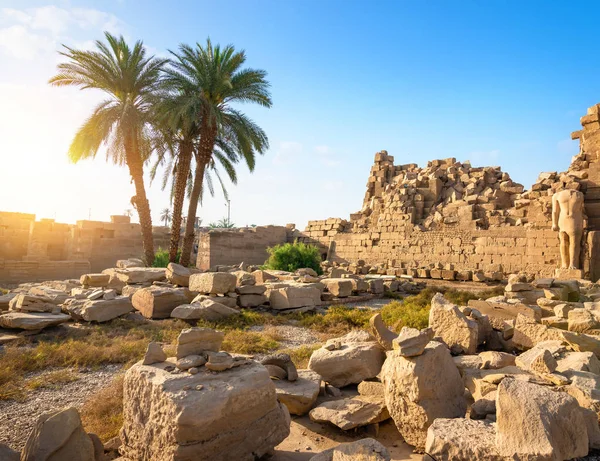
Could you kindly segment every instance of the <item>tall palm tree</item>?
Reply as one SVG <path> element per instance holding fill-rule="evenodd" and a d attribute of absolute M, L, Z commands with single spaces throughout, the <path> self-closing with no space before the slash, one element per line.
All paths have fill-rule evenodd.
<path fill-rule="evenodd" d="M 199 141 L 194 152 L 196 163 L 193 185 L 189 201 L 188 214 L 181 259 L 181 264 L 188 265 L 194 240 L 194 225 L 198 203 L 201 197 L 206 172 L 214 162 L 214 157 L 220 155 L 228 160 L 231 165 L 243 157 L 252 172 L 254 167 L 256 153 L 263 154 L 268 147 L 268 139 L 263 130 L 244 114 L 230 106 L 236 103 L 255 103 L 270 108 L 272 104 L 265 70 L 242 68 L 246 58 L 244 50 L 236 52 L 233 46 L 229 45 L 222 49 L 219 45 L 213 46 L 209 38 L 205 46 L 197 44 L 195 48 L 185 45 L 180 45 L 178 53 L 173 53 L 174 58 L 166 69 L 166 81 L 175 82 L 190 98 L 194 98 L 194 106 L 198 112 Z"/>
<path fill-rule="evenodd" d="M 161 212 L 160 219 L 165 223 L 165 227 L 169 225 L 168 224 L 171 220 L 172 219 L 172 215 L 170 209 L 168 208 L 164 208 Z"/>
<path fill-rule="evenodd" d="M 138 212 L 142 235 L 144 255 L 146 264 L 151 265 L 154 259 L 154 251 L 151 214 L 143 179 L 143 165 L 150 156 L 152 148 L 150 100 L 157 87 L 161 70 L 167 60 L 147 56 L 142 41 L 137 41 L 132 48 L 127 44 L 122 36 L 116 37 L 105 31 L 106 43 L 98 40 L 94 51 L 82 51 L 64 46 L 65 51 L 59 53 L 68 60 L 57 65 L 58 73 L 48 81 L 53 86 L 75 86 L 81 89 L 98 89 L 105 93 L 108 97 L 96 107 L 92 114 L 78 130 L 70 146 L 68 154 L 72 162 L 95 157 L 102 143 L 107 146 L 107 161 L 109 157 L 117 165 L 126 164 L 135 187 L 135 196 L 131 198 L 131 203 Z"/>

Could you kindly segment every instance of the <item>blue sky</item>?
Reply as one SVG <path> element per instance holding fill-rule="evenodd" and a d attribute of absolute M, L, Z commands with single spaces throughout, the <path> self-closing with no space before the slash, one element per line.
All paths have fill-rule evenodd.
<path fill-rule="evenodd" d="M 19 173 L 0 192 L 0 210 L 27 211 L 71 222 L 88 216 L 102 220 L 127 208 L 131 191 L 126 172 L 104 164 L 103 157 L 84 165 L 68 165 L 65 152 L 73 132 L 100 96 L 47 87 L 44 82 L 52 75 L 60 42 L 85 48 L 107 28 L 132 40 L 141 38 L 153 53 L 164 54 L 181 43 L 205 42 L 206 37 L 247 50 L 248 66 L 268 70 L 274 104 L 272 110 L 243 106 L 245 111 L 266 130 L 272 146 L 251 176 L 242 167 L 238 185 L 230 187 L 233 221 L 241 225 L 295 222 L 302 229 L 307 220 L 344 216 L 361 208 L 367 177 L 375 152 L 386 149 L 398 163 L 425 163 L 430 159 L 452 157 L 479 165 L 499 165 L 515 179 L 529 187 L 541 171 L 565 170 L 579 146 L 570 139 L 587 107 L 600 101 L 597 76 L 600 68 L 595 51 L 600 6 L 591 2 L 505 1 L 397 1 L 389 2 L 329 1 L 182 1 L 174 2 L 129 0 L 32 2 L 4 0 L 0 6 L 0 64 L 0 95 L 14 111 L 0 120 L 7 131 L 0 138 L 0 155 L 16 152 L 8 166 Z M 205 201 L 200 213 L 205 222 L 217 220 L 226 213 L 222 195 Z M 156 220 L 169 199 L 156 182 L 150 189 L 151 206 Z M 23 143 L 23 125 L 32 120 L 41 131 Z M 32 193 L 22 193 L 23 175 L 33 175 Z"/>

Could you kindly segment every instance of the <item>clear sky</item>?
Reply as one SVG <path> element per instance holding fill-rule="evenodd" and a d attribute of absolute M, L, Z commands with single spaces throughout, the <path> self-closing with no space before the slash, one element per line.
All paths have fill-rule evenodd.
<path fill-rule="evenodd" d="M 239 185 L 230 187 L 232 220 L 238 225 L 295 223 L 302 228 L 310 218 L 345 217 L 361 208 L 368 174 L 375 152 L 385 149 L 400 163 L 425 164 L 429 159 L 453 157 L 479 165 L 499 165 L 528 188 L 541 171 L 565 170 L 579 146 L 570 139 L 587 107 L 600 102 L 600 62 L 597 51 L 600 3 L 589 1 L 478 0 L 378 1 L 329 0 L 231 1 L 68 0 L 48 1 L 0 0 L 0 210 L 29 212 L 67 222 L 88 218 L 105 220 L 128 209 L 133 190 L 126 170 L 106 164 L 102 153 L 94 160 L 70 165 L 65 154 L 74 132 L 102 96 L 89 91 L 49 87 L 45 82 L 53 75 L 61 43 L 86 48 L 106 30 L 122 34 L 129 40 L 143 39 L 152 53 L 163 55 L 180 44 L 211 41 L 246 49 L 249 66 L 268 70 L 274 104 L 272 109 L 241 106 L 268 133 L 271 147 L 251 175 L 240 165 Z M 223 197 L 219 192 L 214 199 L 206 199 L 199 213 L 206 224 L 227 214 Z M 170 201 L 157 180 L 150 188 L 150 203 L 155 221 Z"/>

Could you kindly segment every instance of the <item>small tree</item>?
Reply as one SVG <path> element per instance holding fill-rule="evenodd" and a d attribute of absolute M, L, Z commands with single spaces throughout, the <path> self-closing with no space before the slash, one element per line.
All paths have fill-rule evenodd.
<path fill-rule="evenodd" d="M 161 211 L 160 219 L 164 222 L 165 227 L 167 227 L 172 218 L 172 214 L 169 208 L 166 208 Z"/>
<path fill-rule="evenodd" d="M 302 243 L 288 243 L 268 248 L 269 257 L 265 264 L 265 268 L 269 269 L 293 272 L 301 268 L 310 268 L 316 271 L 319 275 L 323 273 L 320 264 L 321 260 L 320 251 L 316 246 Z"/>
<path fill-rule="evenodd" d="M 236 225 L 227 218 L 225 217 L 216 222 L 217 223 L 213 222 L 209 223 L 209 227 L 212 228 L 234 228 L 235 226 Z"/>

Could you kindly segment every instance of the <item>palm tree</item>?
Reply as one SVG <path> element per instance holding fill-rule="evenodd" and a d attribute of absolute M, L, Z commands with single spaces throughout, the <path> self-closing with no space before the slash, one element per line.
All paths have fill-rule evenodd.
<path fill-rule="evenodd" d="M 254 167 L 256 153 L 263 154 L 268 147 L 268 139 L 264 131 L 245 115 L 232 107 L 231 103 L 255 103 L 269 108 L 272 104 L 265 70 L 242 69 L 246 57 L 244 51 L 236 52 L 233 46 L 229 45 L 221 49 L 219 45 L 213 46 L 209 38 L 205 46 L 198 44 L 193 48 L 187 45 L 180 45 L 178 53 L 172 53 L 174 58 L 166 69 L 166 81 L 172 82 L 194 101 L 193 105 L 198 114 L 197 120 L 199 137 L 194 153 L 196 164 L 192 190 L 190 196 L 187 221 L 181 259 L 181 264 L 188 265 L 194 240 L 194 224 L 198 203 L 201 198 L 206 172 L 215 168 L 215 157 L 226 159 L 229 167 L 233 168 L 233 164 L 243 157 L 251 172 Z"/>
<path fill-rule="evenodd" d="M 170 210 L 169 208 L 165 208 L 161 211 L 160 220 L 163 221 L 165 223 L 165 227 L 169 225 L 168 224 L 171 220 L 172 219 L 172 215 Z"/>
<path fill-rule="evenodd" d="M 48 81 L 53 86 L 74 86 L 84 89 L 97 89 L 103 91 L 108 97 L 96 107 L 92 114 L 77 131 L 68 151 L 69 158 L 72 162 L 95 157 L 102 143 L 107 146 L 107 161 L 109 157 L 117 165 L 126 164 L 135 187 L 135 195 L 131 199 L 131 203 L 138 212 L 143 242 L 144 255 L 146 264 L 151 265 L 154 259 L 154 251 L 150 208 L 145 189 L 143 177 L 143 165 L 150 156 L 152 148 L 150 100 L 157 87 L 161 70 L 167 60 L 146 56 L 146 51 L 141 41 L 137 41 L 132 48 L 127 44 L 122 36 L 118 38 L 105 31 L 106 44 L 99 40 L 95 42 L 97 51 L 82 51 L 64 46 L 65 51 L 59 53 L 68 60 L 57 65 L 58 73 Z"/>

